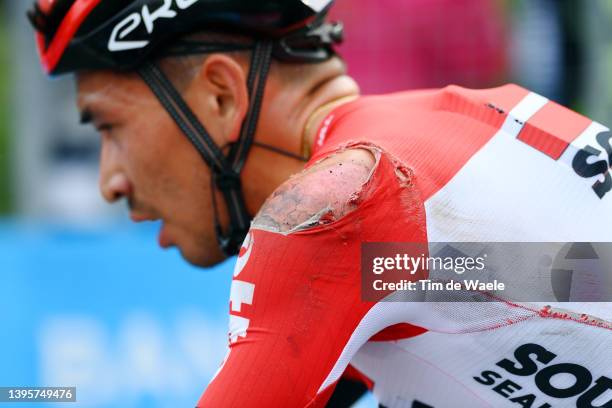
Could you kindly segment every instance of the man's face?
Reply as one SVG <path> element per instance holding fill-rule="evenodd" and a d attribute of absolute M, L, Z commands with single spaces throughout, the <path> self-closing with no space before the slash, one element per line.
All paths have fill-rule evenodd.
<path fill-rule="evenodd" d="M 106 72 L 93 72 L 77 75 L 78 105 L 84 120 L 93 124 L 101 134 L 102 146 L 100 161 L 100 188 L 104 198 L 111 203 L 123 197 L 128 200 L 133 221 L 162 219 L 163 223 L 159 238 L 162 247 L 177 246 L 186 260 L 199 266 L 209 266 L 222 260 L 223 256 L 218 247 L 212 225 L 212 202 L 209 170 L 195 149 L 178 128 L 142 80 L 135 75 L 117 74 Z"/>

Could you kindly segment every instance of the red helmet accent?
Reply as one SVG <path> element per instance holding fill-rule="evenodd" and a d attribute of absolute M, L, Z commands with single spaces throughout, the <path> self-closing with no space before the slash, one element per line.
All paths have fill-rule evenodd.
<path fill-rule="evenodd" d="M 51 73 L 54 69 L 77 31 L 83 22 L 89 15 L 92 11 L 102 0 L 77 0 L 72 6 L 62 21 L 55 35 L 47 48 L 45 38 L 43 34 L 39 32 L 35 33 L 38 46 L 38 50 L 42 65 L 46 73 Z M 47 3 L 45 8 L 50 9 L 54 0 L 42 0 L 38 3 L 44 13 L 44 9 L 41 3 Z"/>

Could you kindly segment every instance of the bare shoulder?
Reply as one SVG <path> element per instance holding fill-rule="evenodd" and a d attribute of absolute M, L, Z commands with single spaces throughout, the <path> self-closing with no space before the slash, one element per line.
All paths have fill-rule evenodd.
<path fill-rule="evenodd" d="M 266 201 L 254 221 L 253 227 L 284 233 L 305 229 L 323 222 L 330 222 L 341 218 L 356 207 L 354 198 L 368 180 L 376 164 L 374 153 L 362 148 L 354 148 L 331 155 L 302 172 L 294 176 L 280 186 Z"/>

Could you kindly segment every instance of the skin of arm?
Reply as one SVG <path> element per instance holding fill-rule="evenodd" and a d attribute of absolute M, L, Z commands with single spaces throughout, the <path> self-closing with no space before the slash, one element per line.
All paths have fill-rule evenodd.
<path fill-rule="evenodd" d="M 358 148 L 346 150 L 324 159 L 291 178 L 280 186 L 266 201 L 254 221 L 254 227 L 282 233 L 288 233 L 301 226 L 305 227 L 339 219 L 357 207 L 352 198 L 368 180 L 375 165 L 374 156 L 368 150 Z"/>

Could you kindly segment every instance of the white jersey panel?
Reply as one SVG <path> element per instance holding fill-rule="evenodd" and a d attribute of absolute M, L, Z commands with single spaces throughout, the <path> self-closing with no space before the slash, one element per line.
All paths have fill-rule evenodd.
<path fill-rule="evenodd" d="M 578 398 L 588 399 L 587 392 L 602 382 L 610 381 L 612 354 L 609 330 L 552 319 L 540 319 L 536 316 L 513 324 L 489 330 L 452 335 L 434 332 L 428 332 L 414 338 L 389 342 L 368 342 L 351 361 L 353 366 L 371 378 L 375 384 L 373 392 L 382 405 L 389 408 L 436 407 L 474 408 L 485 407 L 577 407 Z M 594 401 L 604 403 L 612 397 L 612 390 L 604 390 Z"/>
<path fill-rule="evenodd" d="M 428 240 L 432 242 L 504 241 L 509 242 L 612 242 L 612 193 L 601 199 L 594 192 L 591 186 L 596 178 L 586 179 L 577 175 L 571 165 L 571 154 L 589 144 L 597 145 L 595 139 L 598 133 L 607 129 L 599 124 L 592 125 L 571 145 L 560 160 L 554 160 L 525 143 L 517 139 L 523 123 L 541 107 L 544 100 L 527 96 L 510 114 L 504 126 L 455 176 L 452 180 L 425 203 L 427 218 Z"/>

